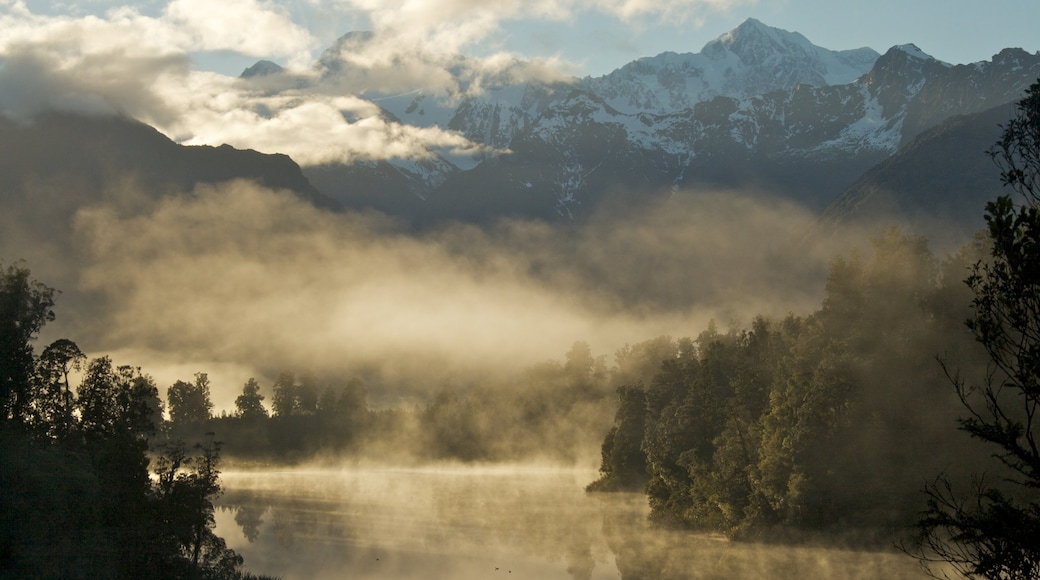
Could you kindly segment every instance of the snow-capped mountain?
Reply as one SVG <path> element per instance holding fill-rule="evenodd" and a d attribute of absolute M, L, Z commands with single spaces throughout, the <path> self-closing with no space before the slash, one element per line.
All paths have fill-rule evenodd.
<path fill-rule="evenodd" d="M 589 211 L 604 195 L 619 195 L 620 189 L 640 193 L 709 187 L 758 187 L 820 210 L 867 169 L 890 156 L 924 130 L 951 116 L 977 112 L 1019 98 L 1022 90 L 1040 75 L 1040 56 L 1013 49 L 1004 51 L 991 62 L 952 66 L 933 59 L 914 46 L 895 46 L 878 59 L 869 72 L 852 83 L 814 87 L 807 85 L 745 97 L 719 96 L 687 109 L 663 115 L 618 111 L 607 99 L 587 90 L 578 89 L 548 108 L 510 143 L 511 155 L 499 157 L 474 170 L 480 177 L 455 175 L 430 196 L 432 204 L 445 203 L 452 209 L 435 211 L 441 220 L 479 196 L 495 192 L 505 209 L 527 206 L 509 198 L 526 199 L 537 193 L 554 201 L 538 217 L 555 216 L 570 219 Z M 493 208 L 480 217 L 493 219 Z"/>
<path fill-rule="evenodd" d="M 790 90 L 800 85 L 821 86 L 848 84 L 868 72 L 879 55 L 869 48 L 837 52 L 818 47 L 800 34 L 769 27 L 754 19 L 748 19 L 735 29 L 706 44 L 700 52 L 680 54 L 669 52 L 632 62 L 603 77 L 583 79 L 584 87 L 599 95 L 616 110 L 628 113 L 668 114 L 686 109 L 719 96 L 746 98 L 779 90 Z"/>
<path fill-rule="evenodd" d="M 461 219 L 489 220 L 509 214 L 562 220 L 579 218 L 607 195 L 641 195 L 707 187 L 757 187 L 821 209 L 872 166 L 894 154 L 900 146 L 951 116 L 973 113 L 1019 99 L 1026 87 L 1040 76 L 1040 55 L 1007 48 L 989 61 L 963 65 L 943 64 L 912 44 L 896 46 L 881 55 L 868 48 L 838 52 L 820 48 L 800 34 L 776 29 L 751 19 L 707 44 L 699 53 L 667 53 L 634 61 L 605 76 L 552 83 L 520 82 L 507 70 L 488 75 L 462 57 L 452 61 L 453 88 L 439 91 L 422 88 L 395 93 L 372 91 L 363 95 L 400 123 L 451 129 L 472 140 L 510 153 L 458 160 L 438 151 L 423 165 L 406 160 L 329 169 L 307 174 L 322 191 L 345 203 L 402 213 L 424 220 Z M 354 33 L 341 38 L 315 65 L 327 75 L 358 74 L 342 56 L 352 43 L 371 42 L 371 35 Z M 358 182 L 374 191 L 357 192 Z"/>

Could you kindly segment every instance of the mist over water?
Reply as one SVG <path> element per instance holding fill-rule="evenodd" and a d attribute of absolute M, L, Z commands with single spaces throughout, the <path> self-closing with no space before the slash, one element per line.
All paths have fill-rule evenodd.
<path fill-rule="evenodd" d="M 217 510 L 217 531 L 246 561 L 251 569 L 291 578 L 450 578 L 464 580 L 489 578 L 590 579 L 643 578 L 707 579 L 913 579 L 925 577 L 914 559 L 895 551 L 879 552 L 733 542 L 683 532 L 650 529 L 645 495 L 639 494 L 586 494 L 582 487 L 596 476 L 591 470 L 552 466 L 519 465 L 395 467 L 350 465 L 339 468 L 239 471 L 223 472 L 226 490 Z"/>

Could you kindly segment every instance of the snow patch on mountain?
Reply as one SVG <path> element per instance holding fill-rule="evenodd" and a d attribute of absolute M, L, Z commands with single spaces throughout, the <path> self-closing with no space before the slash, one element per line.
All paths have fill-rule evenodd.
<path fill-rule="evenodd" d="M 902 126 L 905 115 L 901 114 L 894 117 L 885 117 L 884 108 L 875 95 L 871 94 L 868 84 L 864 83 L 859 86 L 860 97 L 862 101 L 862 116 L 842 130 L 838 138 L 821 143 L 808 153 L 825 154 L 829 151 L 839 150 L 846 153 L 858 153 L 866 151 L 882 151 L 890 155 L 897 150 L 902 139 Z"/>
<path fill-rule="evenodd" d="M 391 160 L 390 164 L 397 168 L 410 183 L 411 187 L 420 197 L 425 198 L 426 194 L 443 184 L 452 174 L 459 170 L 450 163 L 440 158 L 433 158 L 428 160 L 400 159 Z"/>

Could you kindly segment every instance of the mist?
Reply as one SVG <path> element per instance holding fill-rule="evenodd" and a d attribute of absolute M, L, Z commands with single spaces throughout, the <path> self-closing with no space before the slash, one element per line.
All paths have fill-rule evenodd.
<path fill-rule="evenodd" d="M 828 262 L 834 257 L 835 244 L 818 247 L 794 243 L 813 217 L 796 205 L 733 192 L 685 193 L 639 207 L 611 207 L 598 212 L 586 223 L 560 227 L 538 222 L 506 221 L 486 228 L 457 224 L 418 234 L 384 215 L 320 211 L 293 196 L 242 181 L 198 188 L 190 194 L 154 199 L 124 184 L 109 191 L 102 202 L 76 210 L 71 225 L 73 254 L 54 270 L 66 269 L 59 288 L 58 321 L 47 328 L 48 336 L 71 336 L 92 353 L 116 353 L 119 362 L 142 366 L 163 386 L 200 370 L 211 374 L 215 407 L 229 409 L 243 382 L 252 375 L 267 381 L 286 368 L 347 375 L 354 371 L 387 390 L 372 393 L 373 399 L 391 403 L 395 396 L 427 396 L 448 380 L 465 384 L 508 375 L 540 361 L 559 359 L 575 341 L 586 341 L 596 355 L 610 357 L 621 346 L 662 335 L 685 336 L 699 332 L 711 319 L 724 328 L 745 326 L 755 315 L 775 316 L 809 311 L 819 304 Z M 21 237 L 2 241 L 15 258 L 33 254 L 36 243 L 22 219 Z"/>
<path fill-rule="evenodd" d="M 608 498 L 584 495 L 579 486 L 591 474 L 580 470 L 534 466 L 392 468 L 361 465 L 347 469 L 260 471 L 235 471 L 224 474 L 229 488 L 216 515 L 219 533 L 256 569 L 298 578 L 339 578 L 347 570 L 356 578 L 551 578 L 583 580 L 617 578 L 703 579 L 716 578 L 773 578 L 791 580 L 892 578 L 906 579 L 923 577 L 915 562 L 895 553 L 845 550 L 833 547 L 771 545 L 728 542 L 717 536 L 653 529 L 647 521 L 645 499 L 639 494 L 611 494 Z"/>

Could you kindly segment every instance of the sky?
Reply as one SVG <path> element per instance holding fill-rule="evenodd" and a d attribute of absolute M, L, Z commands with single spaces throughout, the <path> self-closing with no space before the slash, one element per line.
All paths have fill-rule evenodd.
<path fill-rule="evenodd" d="M 41 28 L 54 19 L 85 22 L 95 18 L 111 22 L 132 20 L 135 15 L 167 21 L 167 28 L 179 28 L 187 34 L 176 47 L 191 54 L 197 66 L 235 76 L 260 57 L 284 64 L 309 62 L 343 33 L 353 30 L 404 30 L 428 43 L 438 43 L 470 55 L 486 56 L 504 52 L 522 58 L 544 58 L 558 60 L 577 76 L 605 74 L 631 60 L 665 51 L 696 52 L 707 42 L 751 16 L 773 27 L 800 32 L 817 45 L 836 50 L 868 46 L 882 53 L 895 44 L 914 43 L 937 59 L 956 64 L 986 60 L 1004 47 L 1020 47 L 1034 53 L 1040 46 L 1034 23 L 1040 20 L 1040 3 L 1030 0 L 999 0 L 983 3 L 967 0 L 877 0 L 870 2 L 814 0 L 509 0 L 494 2 L 467 0 L 231 0 L 219 3 L 194 0 L 83 0 L 72 2 L 48 0 L 0 1 L 0 13 L 12 14 L 27 8 Z"/>

